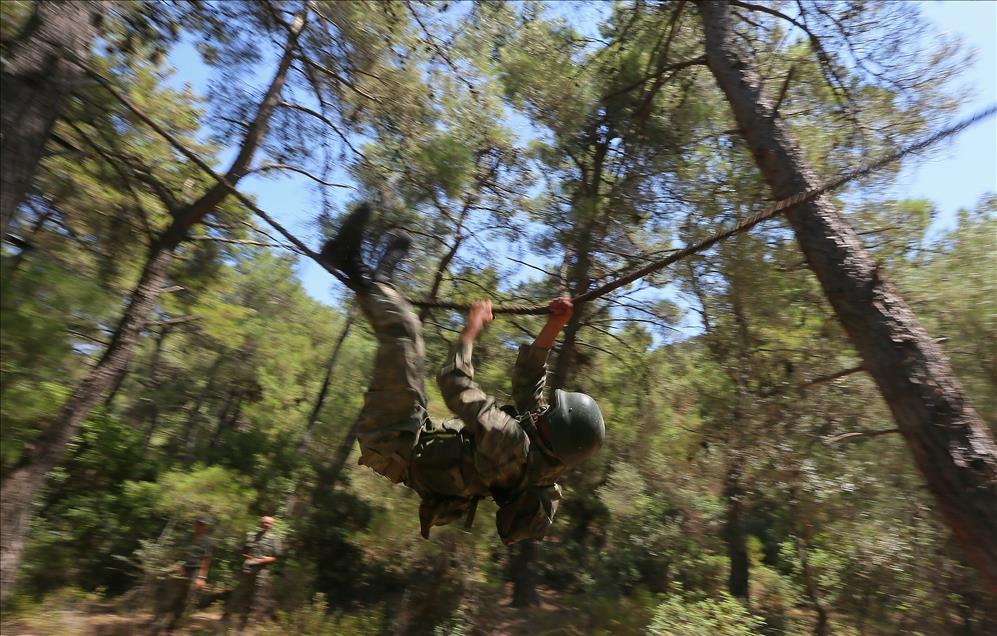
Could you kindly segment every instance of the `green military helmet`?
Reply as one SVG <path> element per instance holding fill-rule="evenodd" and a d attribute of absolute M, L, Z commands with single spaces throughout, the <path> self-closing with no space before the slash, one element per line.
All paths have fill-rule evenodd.
<path fill-rule="evenodd" d="M 574 466 L 579 464 L 597 451 L 601 446 L 605 438 L 605 426 L 603 417 L 597 403 L 587 394 L 576 392 L 569 392 L 558 389 L 554 391 L 552 404 L 537 424 L 542 440 L 548 447 L 552 455 L 567 466 Z"/>

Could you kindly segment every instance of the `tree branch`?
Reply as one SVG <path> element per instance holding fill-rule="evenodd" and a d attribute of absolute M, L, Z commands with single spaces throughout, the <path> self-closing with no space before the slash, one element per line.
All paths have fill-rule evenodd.
<path fill-rule="evenodd" d="M 296 172 L 324 186 L 353 189 L 353 186 L 327 181 L 299 167 L 290 164 L 274 163 L 267 163 L 259 166 L 248 171 L 247 174 L 252 173 L 259 173 L 279 170 Z"/>
<path fill-rule="evenodd" d="M 830 374 L 818 377 L 800 384 L 800 389 L 804 389 L 814 385 L 828 382 L 843 377 L 860 372 L 865 371 L 864 366 L 858 366 L 846 369 Z"/>
<path fill-rule="evenodd" d="M 366 157 L 362 152 L 355 148 L 347 137 L 338 127 L 333 121 L 323 114 L 308 107 L 297 103 L 286 101 L 281 101 L 279 106 L 296 110 L 308 114 L 329 126 L 337 135 L 346 146 L 359 158 L 365 162 L 367 161 Z"/>
<path fill-rule="evenodd" d="M 779 110 L 786 96 L 795 71 L 795 65 L 791 65 L 789 69 L 782 85 L 776 101 L 772 109 L 771 114 L 772 117 L 777 116 Z"/>
<path fill-rule="evenodd" d="M 380 98 L 374 96 L 358 87 L 353 83 L 347 80 L 338 73 L 312 60 L 303 54 L 297 57 L 304 63 L 325 75 L 346 86 L 358 94 L 377 103 L 381 103 Z"/>
<path fill-rule="evenodd" d="M 872 438 L 890 434 L 899 433 L 899 429 L 898 428 L 870 431 L 866 431 L 848 432 L 837 435 L 827 439 L 826 442 L 830 444 Z"/>
<path fill-rule="evenodd" d="M 245 239 L 236 239 L 214 236 L 188 236 L 186 240 L 191 241 L 209 241 L 240 245 L 244 245 L 266 247 L 283 249 L 302 254 L 300 250 L 292 245 L 273 242 L 264 242 Z"/>
<path fill-rule="evenodd" d="M 699 65 L 705 66 L 706 60 L 705 55 L 688 60 L 665 66 L 654 73 L 641 78 L 622 88 L 614 91 L 603 96 L 600 100 L 604 102 L 609 99 L 625 94 L 639 87 L 648 81 L 662 77 L 665 73 L 675 71 L 681 70 L 688 67 Z"/>

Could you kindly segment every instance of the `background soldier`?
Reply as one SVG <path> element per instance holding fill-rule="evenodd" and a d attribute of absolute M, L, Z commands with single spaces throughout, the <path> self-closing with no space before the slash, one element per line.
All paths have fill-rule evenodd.
<path fill-rule="evenodd" d="M 159 588 L 156 600 L 156 611 L 150 627 L 150 633 L 158 634 L 165 630 L 168 634 L 177 628 L 190 608 L 196 605 L 198 592 L 205 586 L 211 559 L 211 541 L 208 533 L 209 523 L 208 518 L 199 518 L 194 522 L 193 535 L 183 551 L 183 557 L 167 575 Z"/>
<path fill-rule="evenodd" d="M 229 599 L 222 620 L 224 629 L 228 630 L 231 614 L 239 615 L 237 629 L 240 634 L 245 628 L 251 613 L 258 617 L 269 615 L 272 611 L 271 578 L 268 566 L 277 560 L 281 549 L 280 541 L 273 530 L 274 518 L 270 516 L 262 516 L 260 523 L 260 530 L 256 532 L 248 532 L 241 555 L 243 562 L 238 577 L 238 582 Z"/>

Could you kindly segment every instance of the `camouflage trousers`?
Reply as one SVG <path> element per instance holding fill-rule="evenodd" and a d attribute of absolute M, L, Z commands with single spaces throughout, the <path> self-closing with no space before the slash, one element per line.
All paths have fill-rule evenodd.
<path fill-rule="evenodd" d="M 222 620 L 223 628 L 227 631 L 232 615 L 238 616 L 237 628 L 240 632 L 244 630 L 251 615 L 257 620 L 269 617 L 273 612 L 272 585 L 272 579 L 267 569 L 250 572 L 239 572 L 237 583 L 226 604 Z"/>
<path fill-rule="evenodd" d="M 189 609 L 196 604 L 197 592 L 193 585 L 193 577 L 171 576 L 162 580 L 156 591 L 155 608 L 155 615 L 150 626 L 150 633 L 156 634 L 163 630 L 171 631 L 179 626 Z"/>
<path fill-rule="evenodd" d="M 358 295 L 359 305 L 374 331 L 378 344 L 372 378 L 359 419 L 357 435 L 361 450 L 360 462 L 396 483 L 406 481 L 413 449 L 417 443 L 423 426 L 429 422 L 424 389 L 424 365 L 425 351 L 422 336 L 422 325 L 409 304 L 392 286 L 375 282 L 371 287 Z"/>

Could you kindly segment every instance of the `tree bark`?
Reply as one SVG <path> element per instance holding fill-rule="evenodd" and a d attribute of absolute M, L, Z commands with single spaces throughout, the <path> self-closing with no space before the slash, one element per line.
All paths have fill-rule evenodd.
<path fill-rule="evenodd" d="M 801 570 L 805 585 L 806 594 L 817 615 L 817 619 L 814 629 L 814 636 L 829 636 L 829 618 L 827 609 L 824 603 L 808 558 L 807 545 L 803 538 L 797 536 L 795 540 L 797 553 L 800 560 Z"/>
<path fill-rule="evenodd" d="M 745 494 L 741 484 L 742 460 L 738 455 L 730 459 L 725 477 L 723 493 L 727 503 L 727 513 L 724 533 L 727 545 L 730 568 L 728 580 L 728 590 L 731 595 L 747 605 L 749 600 L 749 562 L 747 544 L 747 532 L 745 516 Z"/>
<path fill-rule="evenodd" d="M 533 563 L 537 557 L 539 542 L 532 540 L 520 542 L 517 546 L 511 549 L 514 553 L 511 560 L 511 576 L 513 584 L 513 590 L 512 607 L 521 608 L 539 605 L 539 595 L 537 591 L 537 577 Z"/>
<path fill-rule="evenodd" d="M 89 1 L 71 2 L 35 2 L 33 14 L 9 47 L 2 65 L 2 95 L 0 99 L 0 165 L 4 166 L 0 174 L 0 237 L 5 236 L 19 206 L 29 190 L 46 142 L 62 109 L 63 101 L 82 72 L 64 56 L 66 51 L 82 59 L 96 34 L 96 23 L 100 15 L 101 3 Z"/>
<path fill-rule="evenodd" d="M 196 440 L 195 430 L 202 416 L 201 411 L 203 404 L 209 397 L 215 387 L 217 378 L 222 365 L 227 358 L 227 352 L 219 353 L 206 373 L 206 380 L 190 408 L 185 410 L 187 417 L 185 424 L 178 435 L 174 434 L 173 438 L 166 446 L 166 455 L 171 456 L 183 452 L 183 460 L 186 464 L 188 456 L 192 456 Z M 145 440 L 144 448 L 148 449 L 152 436 L 153 431 L 148 431 Z"/>
<path fill-rule="evenodd" d="M 32 517 L 32 509 L 48 472 L 60 462 L 70 441 L 96 404 L 126 369 L 141 331 L 161 292 L 177 247 L 185 238 L 190 228 L 216 209 L 230 191 L 219 182 L 197 200 L 176 213 L 170 226 L 152 245 L 138 285 L 132 293 L 128 306 L 103 356 L 78 385 L 48 425 L 0 487 L 0 604 L 5 603 L 11 591 L 23 552 L 26 534 Z M 226 174 L 226 181 L 234 185 L 245 174 L 256 151 L 264 139 L 271 116 L 279 100 L 304 22 L 303 16 L 298 15 L 292 26 L 278 67 L 237 154 Z"/>
<path fill-rule="evenodd" d="M 331 487 L 338 479 L 349 457 L 357 438 L 359 423 L 360 421 L 358 416 L 355 420 L 347 434 L 343 439 L 335 455 L 326 472 L 327 476 L 326 483 Z"/>
<path fill-rule="evenodd" d="M 160 368 L 165 340 L 171 329 L 171 325 L 167 323 L 162 325 L 151 355 L 149 364 L 148 383 L 146 395 L 141 399 L 148 403 L 145 413 L 138 416 L 144 415 L 146 420 L 145 432 L 143 434 L 143 440 L 149 440 L 159 424 L 160 407 L 157 401 L 159 391 L 162 385 L 162 380 L 160 372 Z M 105 407 L 109 408 L 117 391 L 112 391 L 105 401 Z"/>
<path fill-rule="evenodd" d="M 997 597 L 997 446 L 954 375 L 945 356 L 918 323 L 910 308 L 877 268 L 854 231 L 825 196 L 786 214 L 810 268 L 814 271 L 830 303 L 883 396 L 947 524 L 992 593 Z M 816 187 L 818 178 L 805 162 L 788 129 L 762 93 L 759 77 L 738 47 L 731 25 L 729 5 L 725 2 L 698 2 L 703 22 L 708 65 L 730 105 L 739 128 L 776 200 Z"/>
<path fill-rule="evenodd" d="M 577 353 L 577 335 L 583 325 L 584 304 L 575 307 L 574 312 L 563 330 L 562 341 L 550 380 L 551 389 L 559 389 L 565 386 L 569 373 L 574 369 Z M 586 222 L 579 227 L 578 240 L 573 250 L 575 255 L 575 262 L 570 269 L 570 274 L 572 295 L 578 295 L 587 291 L 591 285 L 591 235 L 594 230 L 592 222 Z"/>

